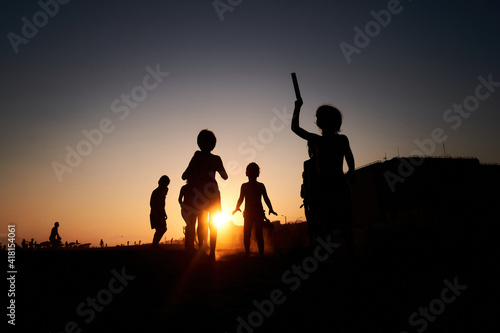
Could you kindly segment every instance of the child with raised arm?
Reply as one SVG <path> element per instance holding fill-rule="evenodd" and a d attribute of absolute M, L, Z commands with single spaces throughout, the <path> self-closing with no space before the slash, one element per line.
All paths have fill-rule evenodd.
<path fill-rule="evenodd" d="M 244 199 L 245 201 L 245 209 L 243 214 L 244 218 L 244 236 L 245 256 L 250 256 L 250 241 L 252 228 L 255 224 L 255 234 L 257 241 L 259 253 L 261 257 L 264 255 L 264 247 L 263 228 L 265 216 L 261 198 L 263 198 L 269 209 L 269 214 L 277 215 L 277 213 L 273 211 L 272 205 L 266 191 L 265 185 L 256 181 L 260 173 L 259 166 L 253 162 L 246 167 L 246 175 L 249 180 L 247 183 L 242 184 L 239 198 L 237 202 L 236 207 L 232 214 L 234 215 L 237 211 L 241 211 L 240 207 Z"/>
<path fill-rule="evenodd" d="M 321 131 L 322 135 L 311 133 L 300 127 L 299 122 L 300 110 L 303 104 L 302 98 L 295 101 L 295 106 L 291 126 L 292 131 L 300 137 L 315 145 L 317 154 L 316 159 L 318 174 L 318 192 L 320 200 L 319 205 L 319 218 L 321 218 L 327 229 L 327 233 L 332 234 L 333 228 L 341 228 L 347 246 L 347 250 L 351 252 L 353 244 L 352 233 L 352 209 L 349 188 L 343 170 L 343 163 L 345 158 L 348 168 L 348 174 L 354 173 L 355 165 L 354 158 L 347 136 L 339 134 L 342 121 L 342 114 L 337 108 L 331 105 L 323 105 L 319 107 L 316 112 L 316 124 Z"/>
<path fill-rule="evenodd" d="M 151 249 L 154 250 L 160 250 L 159 242 L 166 231 L 167 227 L 166 223 L 167 215 L 165 209 L 165 199 L 168 192 L 168 187 L 170 180 L 168 176 L 164 175 L 160 177 L 158 183 L 158 187 L 152 192 L 150 200 L 150 205 L 151 209 L 150 214 L 150 219 L 151 229 L 156 229 L 153 239 Z"/>
<path fill-rule="evenodd" d="M 210 258 L 215 260 L 215 251 L 217 236 L 217 228 L 214 219 L 215 215 L 221 212 L 221 197 L 215 177 L 217 172 L 225 181 L 228 177 L 220 157 L 211 153 L 216 145 L 216 138 L 213 132 L 205 129 L 198 134 L 197 141 L 200 150 L 196 151 L 182 177 L 183 180 L 189 179 L 193 181 L 194 190 L 193 207 L 200 212 L 198 216 L 198 233 L 200 250 L 207 241 L 207 223 L 210 230 Z"/>

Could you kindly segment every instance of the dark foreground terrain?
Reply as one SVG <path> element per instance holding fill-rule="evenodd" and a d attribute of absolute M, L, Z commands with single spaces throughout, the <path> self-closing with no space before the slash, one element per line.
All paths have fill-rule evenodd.
<path fill-rule="evenodd" d="M 341 248 L 333 250 L 325 245 L 315 252 L 301 248 L 267 256 L 263 259 L 242 257 L 242 253 L 220 250 L 218 260 L 212 264 L 206 256 L 189 256 L 179 249 L 171 247 L 163 253 L 152 253 L 148 250 L 124 248 L 74 251 L 17 251 L 16 310 L 16 331 L 24 332 L 305 332 L 498 332 L 499 295 L 496 269 L 499 265 L 498 226 L 490 227 L 494 223 L 475 222 L 473 226 L 430 228 L 416 230 L 371 232 L 362 243 L 358 242 L 355 255 L 348 257 Z"/>

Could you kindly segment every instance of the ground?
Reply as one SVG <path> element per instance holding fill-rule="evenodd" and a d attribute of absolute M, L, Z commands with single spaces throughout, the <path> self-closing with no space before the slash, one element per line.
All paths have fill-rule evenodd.
<path fill-rule="evenodd" d="M 426 228 L 421 230 L 371 231 L 362 244 L 358 243 L 354 255 L 350 256 L 340 247 L 330 254 L 325 247 L 315 254 L 311 249 L 298 248 L 277 254 L 268 254 L 263 260 L 256 257 L 244 258 L 241 251 L 219 250 L 216 263 L 201 255 L 188 255 L 176 246 L 165 246 L 165 253 L 153 253 L 144 247 L 64 251 L 17 251 L 16 312 L 16 330 L 21 332 L 308 332 L 485 332 L 495 328 L 498 310 L 497 274 L 499 247 L 496 233 L 486 222 L 482 226 Z"/>

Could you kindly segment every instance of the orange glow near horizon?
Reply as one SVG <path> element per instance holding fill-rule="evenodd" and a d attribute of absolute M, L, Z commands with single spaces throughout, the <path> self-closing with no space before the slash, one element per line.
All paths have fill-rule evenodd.
<path fill-rule="evenodd" d="M 214 219 L 216 224 L 217 228 L 220 228 L 224 226 L 231 218 L 231 217 L 228 213 L 224 212 L 221 212 L 216 215 Z"/>

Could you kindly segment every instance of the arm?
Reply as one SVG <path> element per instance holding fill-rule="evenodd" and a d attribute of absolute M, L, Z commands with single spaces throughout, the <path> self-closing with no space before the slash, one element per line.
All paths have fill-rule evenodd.
<path fill-rule="evenodd" d="M 223 180 L 227 180 L 228 178 L 228 176 L 223 165 L 221 158 L 219 156 L 219 160 L 220 164 L 219 167 L 217 171 L 218 171 Z"/>
<path fill-rule="evenodd" d="M 181 176 L 182 180 L 186 180 L 190 175 L 192 167 L 192 163 L 193 159 L 192 158 L 188 166 Z"/>
<path fill-rule="evenodd" d="M 199 151 L 196 151 L 189 163 L 188 166 L 181 176 L 182 180 L 185 180 L 191 176 L 193 172 L 192 170 L 195 168 L 196 158 L 197 160 L 197 155 Z"/>
<path fill-rule="evenodd" d="M 353 154 L 349 144 L 348 138 L 346 136 L 345 138 L 345 142 L 346 146 L 345 153 L 345 157 L 348 168 L 347 176 L 350 182 L 355 186 L 357 182 L 355 172 L 355 163 Z"/>
<path fill-rule="evenodd" d="M 240 208 L 241 205 L 244 199 L 244 192 L 243 187 L 242 185 L 240 192 L 240 196 L 237 202 L 235 210 L 232 213 L 233 216 L 236 212 L 241 211 Z"/>
<path fill-rule="evenodd" d="M 262 194 L 265 202 L 269 209 L 269 214 L 271 214 L 278 215 L 276 214 L 278 213 L 274 212 L 272 205 L 268 196 L 267 193 L 266 189 L 264 185 L 262 185 Z"/>
<path fill-rule="evenodd" d="M 183 200 L 182 200 L 184 196 L 184 186 L 182 187 L 181 188 L 178 199 L 178 203 L 182 206 Z"/>
<path fill-rule="evenodd" d="M 348 173 L 351 173 L 355 171 L 355 164 L 354 157 L 352 151 L 350 147 L 349 141 L 347 137 L 345 137 L 345 145 L 346 145 L 345 149 L 346 149 L 345 153 L 345 157 L 348 167 Z"/>
<path fill-rule="evenodd" d="M 295 106 L 291 124 L 291 130 L 300 137 L 306 140 L 310 139 L 308 138 L 310 133 L 300 127 L 299 123 L 300 111 L 301 107 L 303 103 L 302 99 L 299 99 L 295 101 Z"/>

